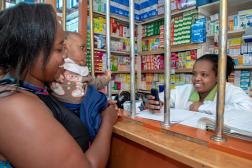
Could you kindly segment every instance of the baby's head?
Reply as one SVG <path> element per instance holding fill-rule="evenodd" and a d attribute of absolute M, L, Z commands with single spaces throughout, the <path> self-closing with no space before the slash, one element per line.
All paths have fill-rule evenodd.
<path fill-rule="evenodd" d="M 86 65 L 86 49 L 84 43 L 84 42 L 80 34 L 75 32 L 70 32 L 66 31 L 65 34 L 64 47 L 65 45 L 65 57 L 72 59 L 74 62 L 80 65 Z"/>

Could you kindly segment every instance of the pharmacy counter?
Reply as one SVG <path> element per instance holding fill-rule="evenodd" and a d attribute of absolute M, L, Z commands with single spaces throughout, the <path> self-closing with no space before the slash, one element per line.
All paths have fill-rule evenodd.
<path fill-rule="evenodd" d="M 211 140 L 210 141 L 210 136 L 214 133 L 198 129 L 177 124 L 168 129 L 162 129 L 159 122 L 138 118 L 134 120 L 122 117 L 114 127 L 113 132 L 111 151 L 108 167 L 113 168 L 160 168 L 167 167 L 171 168 L 176 167 L 206 167 L 235 168 L 243 167 L 244 168 L 248 168 L 252 167 L 252 142 L 243 141 L 235 138 L 228 138 L 228 141 L 224 143 L 217 143 Z"/>

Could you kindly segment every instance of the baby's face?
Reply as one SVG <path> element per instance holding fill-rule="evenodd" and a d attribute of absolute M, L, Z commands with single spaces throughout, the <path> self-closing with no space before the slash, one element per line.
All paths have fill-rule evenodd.
<path fill-rule="evenodd" d="M 78 64 L 84 66 L 82 65 L 86 65 L 86 49 L 84 45 L 83 39 L 79 36 L 75 35 L 70 35 L 66 41 L 65 39 L 65 52 L 66 56 L 74 61 Z"/>

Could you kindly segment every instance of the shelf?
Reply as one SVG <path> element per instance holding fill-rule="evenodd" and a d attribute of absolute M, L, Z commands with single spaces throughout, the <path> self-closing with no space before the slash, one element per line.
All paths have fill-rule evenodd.
<path fill-rule="evenodd" d="M 94 51 L 98 51 L 105 52 L 107 51 L 104 49 L 94 48 Z"/>
<path fill-rule="evenodd" d="M 128 40 L 130 39 L 126 37 L 123 37 L 115 35 L 111 35 L 111 38 L 117 39 Z"/>
<path fill-rule="evenodd" d="M 173 12 L 172 12 L 171 16 L 174 16 L 182 14 L 185 12 L 195 9 L 196 9 L 196 6 L 194 6 L 181 10 Z"/>
<path fill-rule="evenodd" d="M 160 74 L 164 73 L 164 70 L 143 70 L 142 73 L 162 73 Z"/>
<path fill-rule="evenodd" d="M 101 32 L 103 33 L 98 32 L 94 32 L 94 34 L 99 35 L 107 36 L 104 34 L 106 33 Z"/>
<path fill-rule="evenodd" d="M 144 51 L 139 54 L 140 55 L 144 56 L 147 55 L 153 55 L 160 54 L 164 54 L 164 50 L 162 49 L 157 49 L 159 50 L 151 51 Z"/>
<path fill-rule="evenodd" d="M 122 55 L 129 56 L 130 54 L 130 52 L 122 51 L 111 51 L 111 54 L 114 55 Z"/>
<path fill-rule="evenodd" d="M 184 68 L 186 69 L 175 69 L 175 73 L 192 73 L 192 69 L 188 69 Z"/>
<path fill-rule="evenodd" d="M 118 39 L 129 40 L 129 38 L 125 37 L 123 37 L 115 35 L 111 35 L 110 37 L 114 39 Z M 106 36 L 106 34 L 102 32 L 103 33 L 98 32 L 94 32 L 94 34 L 99 35 Z"/>
<path fill-rule="evenodd" d="M 171 70 L 171 74 L 178 73 L 192 73 L 192 69 L 174 69 L 176 70 L 172 69 Z M 143 70 L 142 73 L 162 73 L 160 74 L 164 73 L 164 70 Z"/>
<path fill-rule="evenodd" d="M 130 55 L 130 52 L 122 51 L 111 51 L 111 54 L 114 55 L 123 55 L 127 56 Z M 94 51 L 106 52 L 108 50 L 104 49 L 94 48 Z"/>
<path fill-rule="evenodd" d="M 110 14 L 110 18 L 113 18 L 119 21 L 119 22 L 123 22 L 129 24 L 129 19 L 130 18 L 119 15 L 115 14 Z M 94 16 L 101 16 L 106 17 L 106 14 L 102 12 L 93 11 Z M 139 25 L 138 24 L 135 20 L 135 25 Z"/>
<path fill-rule="evenodd" d="M 235 66 L 235 69 L 238 70 L 252 70 L 252 65 L 247 65 L 249 66 L 242 65 L 244 66 L 238 65 L 240 66 Z"/>
<path fill-rule="evenodd" d="M 163 14 L 158 16 L 157 16 L 153 18 L 148 19 L 145 21 L 140 22 L 141 25 L 142 23 L 142 25 L 150 23 L 161 19 L 164 19 L 164 15 Z"/>
<path fill-rule="evenodd" d="M 160 15 L 159 15 L 155 17 L 148 19 L 147 19 L 144 21 L 140 22 L 141 25 L 142 23 L 142 25 L 150 23 L 161 19 L 164 19 L 164 14 Z M 172 12 L 171 16 L 175 16 L 180 15 L 187 11 L 189 11 L 197 8 L 195 7 L 197 6 L 194 6 L 186 9 L 173 12 Z"/>
<path fill-rule="evenodd" d="M 171 48 L 171 52 L 188 51 L 187 50 L 199 49 L 201 46 L 201 44 L 181 44 L 179 45 L 172 45 Z"/>
<path fill-rule="evenodd" d="M 159 38 L 161 36 L 159 35 L 155 35 L 151 36 L 147 36 L 141 38 L 143 39 L 154 38 Z"/>
<path fill-rule="evenodd" d="M 234 31 L 228 31 L 228 35 L 227 33 L 228 38 L 231 38 L 240 37 L 244 34 L 245 30 L 236 30 Z M 216 36 L 214 35 L 211 35 L 207 36 L 207 38 L 212 39 Z"/>
<path fill-rule="evenodd" d="M 72 13 L 68 14 L 67 13 L 66 20 L 67 21 L 69 21 L 77 17 L 79 17 L 79 11 L 77 10 L 73 11 Z"/>
<path fill-rule="evenodd" d="M 229 0 L 228 3 L 228 16 L 231 15 L 237 14 L 238 12 L 238 11 L 242 10 L 251 9 L 252 7 L 252 5 L 251 0 Z M 209 16 L 214 14 L 219 13 L 220 9 L 219 11 L 220 2 L 219 1 L 211 3 L 201 6 L 198 7 L 199 11 L 199 14 L 201 14 L 205 16 Z"/>
<path fill-rule="evenodd" d="M 130 74 L 130 71 L 111 71 L 112 74 Z M 103 71 L 95 71 L 95 73 L 103 74 L 105 72 Z M 136 73 L 136 72 L 135 71 L 135 73 Z"/>
<path fill-rule="evenodd" d="M 111 71 L 113 75 L 114 74 L 130 74 L 130 71 Z"/>
<path fill-rule="evenodd" d="M 201 46 L 201 44 L 182 44 L 180 45 L 172 45 L 171 48 L 171 52 L 187 51 L 188 50 L 199 49 Z M 153 55 L 160 54 L 164 54 L 164 50 L 162 49 L 158 49 L 160 50 L 150 51 L 144 51 L 139 54 L 143 56 L 146 55 Z"/>

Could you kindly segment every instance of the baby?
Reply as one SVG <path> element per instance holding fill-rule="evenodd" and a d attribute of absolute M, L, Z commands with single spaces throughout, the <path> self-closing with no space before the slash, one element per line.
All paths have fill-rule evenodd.
<path fill-rule="evenodd" d="M 80 104 L 85 94 L 88 85 L 93 85 L 99 90 L 103 88 L 108 84 L 111 79 L 111 71 L 106 71 L 104 76 L 98 78 L 94 78 L 89 75 L 89 71 L 86 65 L 86 55 L 85 50 L 84 43 L 79 33 L 73 32 L 65 32 L 65 38 L 64 43 L 65 57 L 63 67 L 64 71 L 56 81 L 51 83 L 50 87 L 52 91 L 52 95 L 56 97 L 60 101 L 64 103 L 76 104 Z"/>
<path fill-rule="evenodd" d="M 84 43 L 81 37 L 78 33 L 72 32 L 65 32 L 64 48 L 65 56 L 63 67 L 64 71 L 63 72 L 58 79 L 50 84 L 51 94 L 59 100 L 59 101 L 64 103 L 64 106 L 79 116 L 83 124 L 85 125 L 89 132 L 91 142 L 94 139 L 98 131 L 100 126 L 101 120 L 100 112 L 107 107 L 107 99 L 106 95 L 98 91 L 107 85 L 111 79 L 111 71 L 106 71 L 104 76 L 98 78 L 94 78 L 89 75 L 89 71 L 86 65 L 86 55 L 85 50 Z"/>

